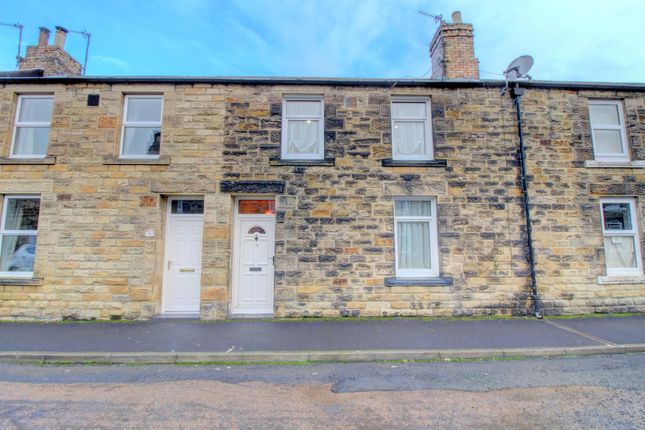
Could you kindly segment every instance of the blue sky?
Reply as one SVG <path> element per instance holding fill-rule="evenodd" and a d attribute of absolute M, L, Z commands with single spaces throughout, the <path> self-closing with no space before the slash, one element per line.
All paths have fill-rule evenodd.
<path fill-rule="evenodd" d="M 93 34 L 87 71 L 89 75 L 226 75 L 414 78 L 429 77 L 428 44 L 436 29 L 435 21 L 416 13 L 420 9 L 449 18 L 452 11 L 461 10 L 464 22 L 475 24 L 475 53 L 480 61 L 481 78 L 495 79 L 511 60 L 522 54 L 531 54 L 536 60 L 531 74 L 533 79 L 630 82 L 645 82 L 645 0 L 479 0 L 177 0 L 1 0 L 0 21 L 25 24 L 23 46 L 36 44 L 39 25 L 53 29 L 57 24 L 73 30 L 87 29 Z M 0 26 L 0 70 L 13 70 L 17 46 L 17 30 Z M 79 35 L 68 36 L 68 50 L 80 60 L 84 55 L 84 41 Z"/>

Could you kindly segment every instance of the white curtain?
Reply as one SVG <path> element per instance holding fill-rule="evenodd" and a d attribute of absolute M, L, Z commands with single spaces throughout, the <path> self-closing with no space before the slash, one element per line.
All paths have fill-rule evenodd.
<path fill-rule="evenodd" d="M 161 98 L 142 98 L 130 97 L 128 98 L 127 115 L 127 121 L 144 122 L 161 122 Z"/>
<path fill-rule="evenodd" d="M 305 117 L 321 117 L 321 101 L 314 101 L 304 100 L 302 101 L 287 101 L 287 111 L 286 113 L 287 117 L 292 117 L 296 116 Z"/>
<path fill-rule="evenodd" d="M 17 126 L 14 146 L 12 155 L 46 155 L 50 127 L 42 123 L 50 123 L 52 114 L 53 104 L 53 99 L 50 97 L 34 98 L 22 98 L 18 121 L 24 125 Z M 41 123 L 39 127 L 29 127 L 34 123 Z"/>
<path fill-rule="evenodd" d="M 288 120 L 288 152 L 291 154 L 313 154 L 318 153 L 318 148 L 319 144 L 318 139 L 318 121 L 312 120 Z"/>
<path fill-rule="evenodd" d="M 21 102 L 21 106 L 19 118 L 19 122 L 50 122 L 53 108 L 53 98 L 49 97 L 42 97 L 37 98 L 23 98 Z"/>
<path fill-rule="evenodd" d="M 604 238 L 604 244 L 607 262 L 607 266 L 611 268 L 637 268 L 635 254 L 634 238 L 631 236 L 611 236 Z"/>
<path fill-rule="evenodd" d="M 392 106 L 392 117 L 396 119 L 399 118 L 426 118 L 426 103 L 412 102 L 395 102 Z"/>
<path fill-rule="evenodd" d="M 397 222 L 398 256 L 398 263 L 399 269 L 431 269 L 430 240 L 430 227 L 429 222 Z"/>
<path fill-rule="evenodd" d="M 598 129 L 594 131 L 594 138 L 597 150 L 599 153 L 608 154 L 622 154 L 623 152 L 621 135 L 619 130 L 606 130 Z"/>
<path fill-rule="evenodd" d="M 395 203 L 395 215 L 401 217 L 428 217 L 432 216 L 431 209 L 431 202 L 426 200 L 397 200 Z"/>
<path fill-rule="evenodd" d="M 393 140 L 397 153 L 401 155 L 425 155 L 425 123 L 420 121 L 411 122 L 395 121 L 394 126 Z"/>
<path fill-rule="evenodd" d="M 619 117 L 618 109 L 617 105 L 613 104 L 590 104 L 589 108 L 590 112 L 591 121 L 594 126 L 611 125 L 617 126 L 620 124 Z"/>
<path fill-rule="evenodd" d="M 20 236 L 16 235 L 2 235 L 2 246 L 0 254 L 0 271 L 8 271 L 13 267 L 12 260 L 17 247 Z M 14 199 L 10 199 L 5 201 L 8 205 L 6 212 L 5 225 L 5 230 L 21 230 L 23 214 L 23 205 Z"/>
<path fill-rule="evenodd" d="M 13 150 L 13 155 L 46 155 L 47 152 L 48 138 L 50 127 L 18 127 L 16 131 L 16 139 Z"/>

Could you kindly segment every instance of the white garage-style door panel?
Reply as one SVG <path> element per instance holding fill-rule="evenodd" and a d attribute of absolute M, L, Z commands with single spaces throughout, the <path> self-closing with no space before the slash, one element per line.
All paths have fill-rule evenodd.
<path fill-rule="evenodd" d="M 203 226 L 203 201 L 197 200 L 171 199 L 168 217 L 166 244 L 164 285 L 162 303 L 162 309 L 164 313 L 198 314 L 200 306 L 202 248 Z"/>
<path fill-rule="evenodd" d="M 243 205 L 237 204 L 238 210 L 236 224 L 232 314 L 272 314 L 274 298 L 274 231 L 275 219 L 272 212 L 273 203 L 271 199 L 271 207 L 267 209 L 268 203 L 253 204 L 250 200 L 244 201 Z"/>

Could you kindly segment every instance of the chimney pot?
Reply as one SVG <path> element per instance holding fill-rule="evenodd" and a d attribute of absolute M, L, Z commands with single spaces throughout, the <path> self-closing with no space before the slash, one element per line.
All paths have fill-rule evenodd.
<path fill-rule="evenodd" d="M 55 45 L 61 49 L 64 49 L 66 38 L 68 31 L 66 28 L 60 26 L 56 26 L 55 43 Z"/>
<path fill-rule="evenodd" d="M 454 24 L 457 24 L 462 23 L 461 11 L 454 11 L 452 14 L 452 20 Z"/>
<path fill-rule="evenodd" d="M 49 39 L 50 31 L 48 28 L 44 27 L 39 27 L 38 47 L 39 46 L 47 46 L 49 42 Z"/>

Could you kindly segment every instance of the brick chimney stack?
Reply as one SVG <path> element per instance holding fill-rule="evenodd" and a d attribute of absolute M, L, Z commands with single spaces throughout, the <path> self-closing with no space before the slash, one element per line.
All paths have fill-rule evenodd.
<path fill-rule="evenodd" d="M 45 27 L 40 27 L 39 31 L 38 44 L 34 46 L 28 46 L 25 57 L 20 62 L 19 70 L 38 69 L 43 69 L 44 76 L 60 76 L 81 75 L 81 64 L 68 53 L 64 48 L 65 43 L 68 30 L 57 25 L 56 30 L 55 41 L 53 45 L 49 45 L 50 30 Z"/>
<path fill-rule="evenodd" d="M 472 24 L 468 24 L 462 23 L 460 11 L 455 11 L 452 15 L 452 23 L 442 22 L 436 32 L 430 44 L 430 52 L 432 71 L 432 79 L 479 79 L 478 61 L 475 57 L 474 50 L 474 37 Z"/>

